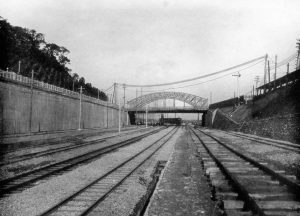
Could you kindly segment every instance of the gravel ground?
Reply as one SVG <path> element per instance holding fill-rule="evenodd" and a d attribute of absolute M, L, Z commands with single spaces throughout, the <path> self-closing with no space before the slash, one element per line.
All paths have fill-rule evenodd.
<path fill-rule="evenodd" d="M 204 131 L 219 138 L 219 139 L 232 147 L 237 150 L 254 159 L 269 163 L 268 166 L 281 170 L 285 170 L 287 174 L 296 175 L 300 180 L 300 156 L 299 154 L 289 150 L 281 149 L 281 148 L 245 139 L 238 137 L 233 136 L 220 131 L 205 129 Z"/>
<path fill-rule="evenodd" d="M 176 141 L 182 134 L 182 129 L 179 129 L 175 135 L 169 140 L 167 144 L 163 147 L 150 159 L 136 171 L 134 175 L 127 179 L 124 183 L 119 189 L 108 196 L 103 203 L 94 210 L 91 215 L 120 216 L 126 216 L 134 214 L 134 209 L 139 201 L 140 201 L 147 192 L 147 189 L 152 179 L 151 175 L 153 174 L 156 165 L 158 161 L 162 160 L 167 161 L 172 153 L 174 145 Z"/>
<path fill-rule="evenodd" d="M 93 151 L 103 147 L 111 145 L 117 142 L 131 138 L 148 132 L 149 131 L 157 129 L 158 128 L 149 128 L 149 130 L 135 131 L 129 134 L 123 134 L 122 136 L 118 136 L 110 139 L 104 142 L 97 143 L 93 144 L 66 151 L 60 152 L 54 154 L 38 157 L 34 157 L 28 160 L 2 166 L 1 165 L 0 172 L 0 179 L 3 179 L 11 177 L 17 174 L 41 167 L 74 157 Z M 95 136 L 86 138 L 84 141 L 89 141 L 93 139 L 105 138 L 107 135 L 103 136 Z"/>
<path fill-rule="evenodd" d="M 19 193 L 11 194 L 1 199 L 0 202 L 1 215 L 6 216 L 18 215 L 23 216 L 36 215 L 40 214 L 49 208 L 78 190 L 99 177 L 133 154 L 137 152 L 142 148 L 151 144 L 153 139 L 157 139 L 167 132 L 171 130 L 171 128 L 159 132 L 129 146 L 120 149 L 112 153 L 105 155 L 99 159 L 70 171 L 54 178 L 50 178 L 33 187 L 27 189 Z"/>
<path fill-rule="evenodd" d="M 152 197 L 146 212 L 145 216 L 154 216 L 161 215 L 165 216 L 182 215 L 192 216 L 193 215 L 217 215 L 218 212 L 215 208 L 215 203 L 210 198 L 211 192 L 207 180 L 201 167 L 200 162 L 197 156 L 198 154 L 196 145 L 192 142 L 190 138 L 187 138 L 187 133 L 184 133 L 177 141 L 175 145 L 174 151 L 163 173 L 156 189 Z"/>

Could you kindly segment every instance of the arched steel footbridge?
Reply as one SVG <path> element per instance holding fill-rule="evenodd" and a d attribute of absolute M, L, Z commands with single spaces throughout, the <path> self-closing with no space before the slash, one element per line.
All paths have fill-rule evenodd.
<path fill-rule="evenodd" d="M 132 100 L 128 101 L 129 109 L 131 111 L 135 111 L 139 110 L 143 111 L 144 110 L 146 105 L 157 100 L 170 99 L 178 100 L 188 104 L 191 105 L 192 109 L 195 110 L 207 110 L 208 108 L 208 99 L 204 98 L 194 95 L 186 93 L 180 92 L 158 92 L 154 93 L 143 95 Z"/>
<path fill-rule="evenodd" d="M 137 113 L 146 113 L 144 112 L 153 113 L 202 113 L 205 115 L 208 109 L 208 99 L 200 97 L 195 95 L 182 92 L 155 92 L 157 93 L 152 93 L 140 96 L 127 102 L 128 106 L 127 110 L 130 117 L 130 122 L 134 122 L 136 112 Z M 185 103 L 191 106 L 176 107 L 174 102 L 174 107 L 165 107 L 167 106 L 159 107 L 148 107 L 147 105 L 155 101 L 162 100 L 166 99 L 172 99 L 184 102 Z"/>

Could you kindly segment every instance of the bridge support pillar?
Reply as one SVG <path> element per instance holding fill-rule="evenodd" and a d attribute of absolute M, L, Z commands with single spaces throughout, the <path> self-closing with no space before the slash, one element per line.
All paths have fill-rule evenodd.
<path fill-rule="evenodd" d="M 202 115 L 202 126 L 204 127 L 206 122 L 206 118 L 207 112 L 204 112 Z"/>
<path fill-rule="evenodd" d="M 136 121 L 135 123 L 136 118 L 135 113 L 134 111 L 128 111 L 128 114 L 130 122 L 131 125 L 135 125 Z"/>

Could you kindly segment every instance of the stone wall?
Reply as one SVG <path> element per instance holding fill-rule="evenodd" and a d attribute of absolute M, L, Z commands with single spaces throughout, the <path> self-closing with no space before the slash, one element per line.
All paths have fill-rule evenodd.
<path fill-rule="evenodd" d="M 29 85 L 2 78 L 0 80 L 0 131 L 1 135 L 8 135 L 25 134 L 41 132 L 51 132 L 65 130 L 74 130 L 79 128 L 79 93 L 70 94 L 66 94 L 35 86 L 31 89 Z M 82 100 L 82 108 L 81 129 L 94 128 L 118 127 L 118 106 L 110 103 L 89 97 L 83 95 Z M 126 124 L 127 120 L 127 113 L 122 112 L 122 125 Z"/>
<path fill-rule="evenodd" d="M 292 114 L 288 115 L 280 116 L 275 116 L 268 118 L 258 120 L 254 120 L 247 122 L 243 123 L 242 127 L 240 129 L 241 132 L 272 138 L 274 139 L 285 140 L 296 143 L 300 143 L 300 126 L 299 122 L 300 116 L 299 114 Z"/>

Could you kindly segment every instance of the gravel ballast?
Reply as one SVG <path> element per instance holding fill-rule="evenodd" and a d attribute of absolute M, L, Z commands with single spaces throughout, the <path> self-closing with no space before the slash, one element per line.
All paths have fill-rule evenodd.
<path fill-rule="evenodd" d="M 150 128 L 147 130 L 141 130 L 135 131 L 129 134 L 125 134 L 129 132 L 125 132 L 119 136 L 114 137 L 104 142 L 95 143 L 93 144 L 84 146 L 77 148 L 64 151 L 55 153 L 54 154 L 37 157 L 34 157 L 31 159 L 7 165 L 1 166 L 0 171 L 0 180 L 4 179 L 9 178 L 17 174 L 19 174 L 51 164 L 55 163 L 74 157 L 105 147 L 124 140 L 125 140 L 154 130 L 158 128 Z M 83 142 L 96 140 L 98 139 L 107 137 L 108 135 L 102 136 L 94 136 L 83 139 Z"/>
<path fill-rule="evenodd" d="M 39 184 L 33 187 L 27 189 L 19 193 L 12 194 L 5 197 L 0 200 L 1 215 L 9 216 L 10 215 L 36 215 L 40 214 L 62 200 L 69 196 L 73 193 L 104 174 L 133 154 L 139 151 L 146 146 L 150 145 L 155 140 L 162 136 L 167 132 L 171 130 L 171 128 L 159 132 L 129 146 L 120 149 L 112 153 L 105 155 L 99 159 L 75 169 L 60 176 L 58 176 L 44 180 Z"/>
<path fill-rule="evenodd" d="M 263 162 L 267 162 L 269 167 L 279 170 L 285 170 L 287 174 L 296 175 L 300 179 L 300 155 L 296 152 L 289 150 L 284 149 L 274 146 L 265 144 L 250 140 L 239 137 L 233 136 L 221 131 L 207 129 L 203 131 L 217 137 L 221 141 L 229 145 L 238 151 L 255 160 Z"/>
<path fill-rule="evenodd" d="M 143 165 L 130 177 L 125 181 L 119 189 L 108 196 L 90 215 L 123 216 L 134 215 L 138 204 L 141 199 L 145 196 L 148 191 L 148 187 L 152 180 L 152 175 L 158 161 L 167 161 L 172 153 L 174 145 L 178 139 L 182 134 L 182 129 L 179 129 L 177 133 L 152 157 Z"/>

